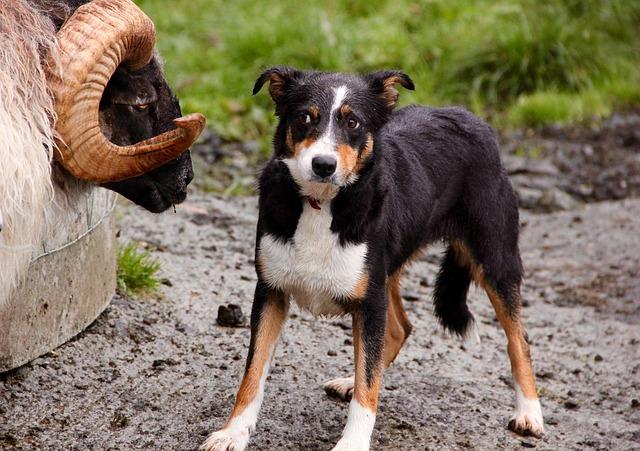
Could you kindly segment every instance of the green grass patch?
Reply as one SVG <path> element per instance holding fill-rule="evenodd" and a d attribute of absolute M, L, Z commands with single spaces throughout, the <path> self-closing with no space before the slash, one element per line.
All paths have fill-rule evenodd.
<path fill-rule="evenodd" d="M 604 87 L 600 89 L 592 89 L 574 93 L 542 92 L 521 96 L 516 103 L 512 105 L 507 113 L 506 125 L 514 127 L 538 127 L 551 124 L 561 125 L 574 124 L 587 124 L 601 119 L 611 114 L 613 110 L 627 108 L 633 106 L 640 105 L 640 89 L 620 85 L 616 87 Z"/>
<path fill-rule="evenodd" d="M 165 70 L 187 112 L 202 111 L 215 131 L 227 140 L 257 140 L 262 144 L 262 155 L 268 154 L 274 118 L 272 104 L 266 92 L 251 98 L 253 83 L 262 69 L 277 65 L 290 65 L 306 69 L 365 72 L 386 68 L 397 68 L 406 72 L 415 80 L 416 92 L 402 92 L 402 103 L 463 104 L 498 124 L 507 112 L 524 123 L 564 122 L 583 119 L 587 105 L 576 108 L 570 101 L 575 96 L 584 100 L 595 92 L 607 108 L 637 105 L 640 64 L 640 3 L 636 0 L 557 0 L 542 2 L 534 0 L 327 0 L 322 2 L 285 0 L 270 2 L 251 0 L 224 1 L 220 0 L 137 0 L 158 26 L 158 47 L 166 61 Z M 553 92 L 563 93 L 552 102 Z"/>
<path fill-rule="evenodd" d="M 141 248 L 139 244 L 135 242 L 130 242 L 118 247 L 117 256 L 117 291 L 122 295 L 130 297 L 135 296 L 143 297 L 156 295 L 159 287 L 162 281 L 158 276 L 160 269 L 160 263 L 156 260 L 152 258 L 149 252 Z"/>
<path fill-rule="evenodd" d="M 613 107 L 614 108 L 620 110 L 624 110 L 640 106 L 640 82 L 632 82 L 625 80 L 616 80 L 603 88 Z"/>

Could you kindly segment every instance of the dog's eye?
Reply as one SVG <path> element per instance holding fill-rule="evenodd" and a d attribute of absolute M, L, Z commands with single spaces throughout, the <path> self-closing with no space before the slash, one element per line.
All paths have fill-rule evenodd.
<path fill-rule="evenodd" d="M 350 118 L 349 120 L 348 118 L 347 124 L 348 128 L 353 129 L 354 129 L 358 128 L 360 124 L 359 123 L 356 119 L 352 118 Z"/>
<path fill-rule="evenodd" d="M 302 124 L 310 124 L 311 122 L 311 117 L 309 113 L 300 113 L 297 118 L 298 122 Z"/>

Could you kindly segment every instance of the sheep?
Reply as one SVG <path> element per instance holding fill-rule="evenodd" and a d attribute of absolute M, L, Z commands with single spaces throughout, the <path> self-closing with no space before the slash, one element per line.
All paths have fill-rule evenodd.
<path fill-rule="evenodd" d="M 5 302 L 24 276 L 38 243 L 53 230 L 51 209 L 59 208 L 96 188 L 98 184 L 122 194 L 150 211 L 159 212 L 184 199 L 193 174 L 188 148 L 204 128 L 204 117 L 196 113 L 182 118 L 178 102 L 163 76 L 159 58 L 154 52 L 155 34 L 152 22 L 129 0 L 13 0 L 0 4 L 0 306 Z"/>

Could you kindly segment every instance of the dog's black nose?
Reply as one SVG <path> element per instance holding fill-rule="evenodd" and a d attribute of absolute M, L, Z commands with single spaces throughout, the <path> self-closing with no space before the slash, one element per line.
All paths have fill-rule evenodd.
<path fill-rule="evenodd" d="M 336 157 L 331 156 L 322 155 L 324 156 L 317 156 L 312 159 L 312 168 L 314 173 L 320 177 L 324 178 L 331 176 L 335 172 L 337 164 Z"/>

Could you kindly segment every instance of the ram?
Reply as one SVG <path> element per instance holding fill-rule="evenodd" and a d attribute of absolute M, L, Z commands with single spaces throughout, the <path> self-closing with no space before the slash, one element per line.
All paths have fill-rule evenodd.
<path fill-rule="evenodd" d="M 59 233 L 65 222 L 82 221 L 74 205 L 81 205 L 100 191 L 98 185 L 119 193 L 151 212 L 161 212 L 185 199 L 188 185 L 194 176 L 188 149 L 204 128 L 204 117 L 197 113 L 182 117 L 179 104 L 163 75 L 160 58 L 155 51 L 155 29 L 150 19 L 130 0 L 96 0 L 92 2 L 73 0 L 13 0 L 0 3 L 0 307 L 5 304 L 26 275 L 43 242 Z"/>

